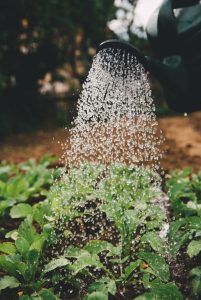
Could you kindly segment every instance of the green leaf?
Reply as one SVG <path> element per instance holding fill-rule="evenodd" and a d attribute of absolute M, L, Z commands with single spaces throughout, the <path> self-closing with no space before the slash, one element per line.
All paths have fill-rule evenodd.
<path fill-rule="evenodd" d="M 94 292 L 86 296 L 86 300 L 108 300 L 108 295 L 102 292 L 98 291 L 96 292 Z"/>
<path fill-rule="evenodd" d="M 187 249 L 187 253 L 191 258 L 198 255 L 201 251 L 201 240 L 194 240 L 190 242 Z"/>
<path fill-rule="evenodd" d="M 16 269 L 12 261 L 9 260 L 10 255 L 0 255 L 0 269 L 7 272 L 8 273 L 12 275 L 16 274 Z M 18 262 L 20 259 L 20 257 L 17 253 L 16 257 L 18 257 Z"/>
<path fill-rule="evenodd" d="M 12 275 L 16 277 L 20 274 L 23 275 L 27 268 L 27 265 L 23 262 L 21 260 L 21 255 L 17 254 L 12 254 L 8 255 L 0 255 L 0 269 L 4 270 L 5 271 L 10 275 Z"/>
<path fill-rule="evenodd" d="M 29 251 L 27 255 L 27 259 L 29 264 L 32 265 L 36 264 L 37 263 L 40 256 L 40 253 L 35 249 L 33 249 Z"/>
<path fill-rule="evenodd" d="M 109 252 L 108 255 L 120 255 L 121 253 L 121 247 L 115 246 L 110 243 L 106 241 L 100 240 L 90 240 L 83 249 L 87 251 L 92 254 L 98 254 L 103 251 L 107 251 Z"/>
<path fill-rule="evenodd" d="M 166 263 L 165 259 L 162 257 L 153 253 L 145 252 L 140 252 L 138 256 L 143 260 L 147 262 L 149 266 L 153 270 L 155 275 L 158 277 L 160 277 L 162 281 L 166 282 L 169 280 L 170 274 L 168 265 Z"/>
<path fill-rule="evenodd" d="M 41 158 L 40 163 L 41 165 L 48 166 L 52 163 L 55 162 L 57 162 L 59 158 L 55 156 L 51 156 L 53 155 L 46 153 L 48 154 L 46 154 Z"/>
<path fill-rule="evenodd" d="M 5 243 L 1 243 L 0 246 L 0 252 L 6 253 L 7 254 L 11 254 L 16 252 L 16 249 L 14 244 L 10 242 L 3 242 Z"/>
<path fill-rule="evenodd" d="M 18 231 L 15 229 L 13 230 L 8 232 L 5 236 L 5 237 L 9 239 L 9 238 L 15 241 L 16 241 L 19 235 Z"/>
<path fill-rule="evenodd" d="M 6 275 L 5 277 L 4 275 L 4 277 L 0 279 L 0 290 L 2 290 L 8 288 L 15 288 L 19 286 L 20 284 L 20 283 L 15 277 Z"/>
<path fill-rule="evenodd" d="M 188 225 L 190 229 L 201 230 L 201 218 L 197 216 L 193 216 L 188 218 L 187 217 Z"/>
<path fill-rule="evenodd" d="M 33 207 L 28 204 L 22 203 L 16 205 L 11 208 L 10 213 L 11 218 L 23 218 L 28 216 L 26 215 L 32 214 L 33 210 Z"/>
<path fill-rule="evenodd" d="M 77 258 L 79 257 L 81 249 L 77 247 L 71 246 L 69 246 L 65 252 L 65 255 L 66 257 Z"/>
<path fill-rule="evenodd" d="M 58 298 L 54 295 L 52 291 L 48 289 L 42 289 L 39 293 L 40 296 L 42 300 L 57 300 Z"/>
<path fill-rule="evenodd" d="M 55 259 L 50 262 L 46 265 L 45 264 L 44 273 L 47 273 L 59 267 L 62 267 L 67 265 L 71 262 L 70 261 L 63 257 L 57 259 Z"/>
<path fill-rule="evenodd" d="M 49 202 L 44 200 L 43 202 L 40 202 L 35 205 L 34 205 L 32 214 L 33 220 L 37 222 L 41 227 L 45 224 L 45 220 L 46 218 L 49 222 L 48 217 L 48 215 L 51 214 L 51 207 Z M 54 221 L 54 218 L 53 219 Z"/>
<path fill-rule="evenodd" d="M 117 290 L 115 281 L 107 277 L 104 277 L 100 279 L 91 284 L 88 290 L 90 293 L 100 291 L 100 292 L 104 292 L 107 296 L 108 293 L 112 295 L 115 295 Z"/>
<path fill-rule="evenodd" d="M 109 294 L 110 293 L 111 295 L 115 295 L 117 290 L 115 281 L 113 280 L 108 280 L 106 283 L 106 288 Z"/>
<path fill-rule="evenodd" d="M 9 199 L 5 200 L 1 200 L 0 203 L 0 215 L 6 214 L 5 213 L 8 208 L 13 206 L 16 202 L 16 200 L 12 199 Z"/>
<path fill-rule="evenodd" d="M 141 262 L 141 260 L 137 259 L 139 260 L 134 261 L 136 262 L 131 262 L 124 270 L 123 279 L 125 280 L 129 279 L 128 278 L 136 268 L 140 266 Z"/>
<path fill-rule="evenodd" d="M 189 276 L 191 280 L 191 284 L 192 290 L 193 295 L 197 296 L 201 296 L 201 266 L 198 267 L 194 268 L 190 271 L 190 272 Z"/>
<path fill-rule="evenodd" d="M 152 290 L 151 288 L 151 292 L 147 293 L 146 293 L 135 298 L 135 300 L 175 300 L 183 300 L 183 297 L 179 290 L 175 284 L 171 283 L 164 284 L 160 283 L 161 284 L 156 284 Z"/>
<path fill-rule="evenodd" d="M 189 234 L 191 233 L 187 232 L 180 231 L 176 233 L 175 234 L 174 239 L 173 237 L 170 241 L 170 253 L 172 256 L 176 256 L 178 252 L 182 245 L 184 245 L 187 240 L 189 239 Z"/>
<path fill-rule="evenodd" d="M 142 243 L 149 243 L 153 250 L 154 250 L 160 254 L 164 254 L 165 253 L 165 249 L 166 249 L 164 240 L 161 239 L 157 233 L 152 231 L 153 232 L 148 232 L 144 234 L 141 240 Z"/>
<path fill-rule="evenodd" d="M 19 300 L 33 300 L 34 298 L 30 296 L 26 295 L 21 295 L 23 296 L 20 296 Z M 41 299 L 36 299 L 39 300 Z"/>
<path fill-rule="evenodd" d="M 176 256 L 179 250 L 184 243 L 188 240 L 190 232 L 188 230 L 187 232 L 181 228 L 186 228 L 188 218 L 184 218 L 175 221 L 170 224 L 169 232 L 168 234 L 170 245 L 170 251 L 171 255 Z"/>
<path fill-rule="evenodd" d="M 38 238 L 39 234 L 37 234 L 34 227 L 33 227 L 30 219 L 27 219 L 23 221 L 19 227 L 18 232 L 20 237 L 22 237 L 29 242 L 30 245 Z"/>
<path fill-rule="evenodd" d="M 39 237 L 31 244 L 30 249 L 31 250 L 35 249 L 36 250 L 39 252 L 41 252 L 44 244 L 45 238 L 44 236 L 41 236 Z"/>
<path fill-rule="evenodd" d="M 159 300 L 158 297 L 157 299 L 153 293 L 144 293 L 144 294 L 139 296 L 133 299 L 136 300 Z M 162 300 L 164 299 L 159 299 Z"/>
<path fill-rule="evenodd" d="M 30 245 L 29 244 L 27 240 L 25 238 L 21 237 L 17 239 L 15 243 L 16 247 L 20 254 L 25 257 L 27 254 L 29 250 Z"/>
<path fill-rule="evenodd" d="M 103 264 L 101 263 L 98 255 L 96 254 L 91 254 L 85 250 L 81 249 L 80 252 L 79 257 L 78 255 L 77 259 L 70 267 L 74 272 L 73 274 L 75 275 L 84 269 L 89 266 L 93 266 L 99 268 L 103 268 Z"/>

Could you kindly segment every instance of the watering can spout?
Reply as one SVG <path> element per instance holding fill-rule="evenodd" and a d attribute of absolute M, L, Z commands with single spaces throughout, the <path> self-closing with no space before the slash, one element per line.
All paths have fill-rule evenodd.
<path fill-rule="evenodd" d="M 140 63 L 144 66 L 145 70 L 155 77 L 162 85 L 166 90 L 169 96 L 167 99 L 167 101 L 170 107 L 179 112 L 189 111 L 190 110 L 183 105 L 178 104 L 178 99 L 182 99 L 186 98 L 189 93 L 189 86 L 188 82 L 187 73 L 183 64 L 182 60 L 179 56 L 175 56 L 167 57 L 162 61 L 149 56 L 147 57 L 142 54 L 139 50 L 132 45 L 123 41 L 115 40 L 109 40 L 100 44 L 97 50 L 97 54 L 101 50 L 109 48 L 114 50 L 112 51 L 118 50 L 116 49 L 122 50 L 126 53 L 129 53 L 137 58 Z"/>
<path fill-rule="evenodd" d="M 201 4 L 200 0 L 163 0 L 160 5 L 153 13 L 148 21 L 146 31 L 148 40 L 151 46 L 153 51 L 158 59 L 151 57 L 146 57 L 136 48 L 131 45 L 124 42 L 113 40 L 104 42 L 99 46 L 98 50 L 106 48 L 122 49 L 128 53 L 132 53 L 144 67 L 148 71 L 155 76 L 162 85 L 164 92 L 165 98 L 170 108 L 178 112 L 191 112 L 201 109 L 201 22 Z"/>

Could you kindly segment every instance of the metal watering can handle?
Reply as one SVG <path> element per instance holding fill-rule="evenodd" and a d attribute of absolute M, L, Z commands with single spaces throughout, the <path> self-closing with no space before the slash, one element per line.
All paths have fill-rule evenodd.
<path fill-rule="evenodd" d="M 197 0 L 165 0 L 161 6 L 159 12 L 157 25 L 158 29 L 158 35 L 159 39 L 163 46 L 163 48 L 166 48 L 172 50 L 175 54 L 177 53 L 179 49 L 177 41 L 178 41 L 177 25 L 177 21 L 174 15 L 173 9 L 176 8 L 182 8 L 188 6 L 192 6 L 199 3 L 201 1 Z"/>

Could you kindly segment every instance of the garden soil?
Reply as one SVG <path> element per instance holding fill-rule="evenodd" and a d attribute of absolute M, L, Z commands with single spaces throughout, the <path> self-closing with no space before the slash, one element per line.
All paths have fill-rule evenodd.
<path fill-rule="evenodd" d="M 165 137 L 165 141 L 162 147 L 164 151 L 164 155 L 161 164 L 165 171 L 168 172 L 174 169 L 180 169 L 186 167 L 192 167 L 195 172 L 201 169 L 201 112 L 197 112 L 186 116 L 180 116 L 166 117 L 158 119 L 160 130 L 161 128 Z M 0 142 L 0 161 L 5 160 L 12 163 L 19 163 L 32 157 L 38 160 L 46 153 L 49 153 L 61 157 L 62 153 L 63 153 L 62 146 L 66 139 L 68 134 L 68 130 L 54 128 L 54 129 L 45 131 L 41 130 L 35 133 L 25 134 L 21 134 L 7 138 L 1 141 Z"/>

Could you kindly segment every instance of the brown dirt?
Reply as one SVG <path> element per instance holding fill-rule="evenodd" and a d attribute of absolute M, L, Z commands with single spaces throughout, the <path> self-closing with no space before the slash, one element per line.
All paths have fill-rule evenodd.
<path fill-rule="evenodd" d="M 163 146 L 165 152 L 164 157 L 161 162 L 163 167 L 167 172 L 176 168 L 181 168 L 189 166 L 193 168 L 195 172 L 201 169 L 201 112 L 197 112 L 185 117 L 186 116 L 167 117 L 159 119 L 159 125 L 165 136 L 166 140 Z M 20 134 L 16 136 L 7 138 L 0 142 L 0 160 L 6 160 L 10 162 L 18 163 L 33 157 L 38 160 L 41 156 L 47 153 L 53 154 L 61 157 L 62 153 L 62 149 L 61 144 L 65 142 L 68 133 L 69 132 L 61 128 L 47 131 L 39 131 L 35 133 L 27 134 Z"/>
<path fill-rule="evenodd" d="M 161 163 L 164 169 L 168 171 L 170 170 L 187 167 L 192 167 L 194 171 L 199 171 L 201 168 L 201 112 L 196 112 L 188 116 L 168 117 L 159 119 L 159 124 L 165 135 L 166 140 L 163 147 L 165 151 L 165 153 Z"/>

